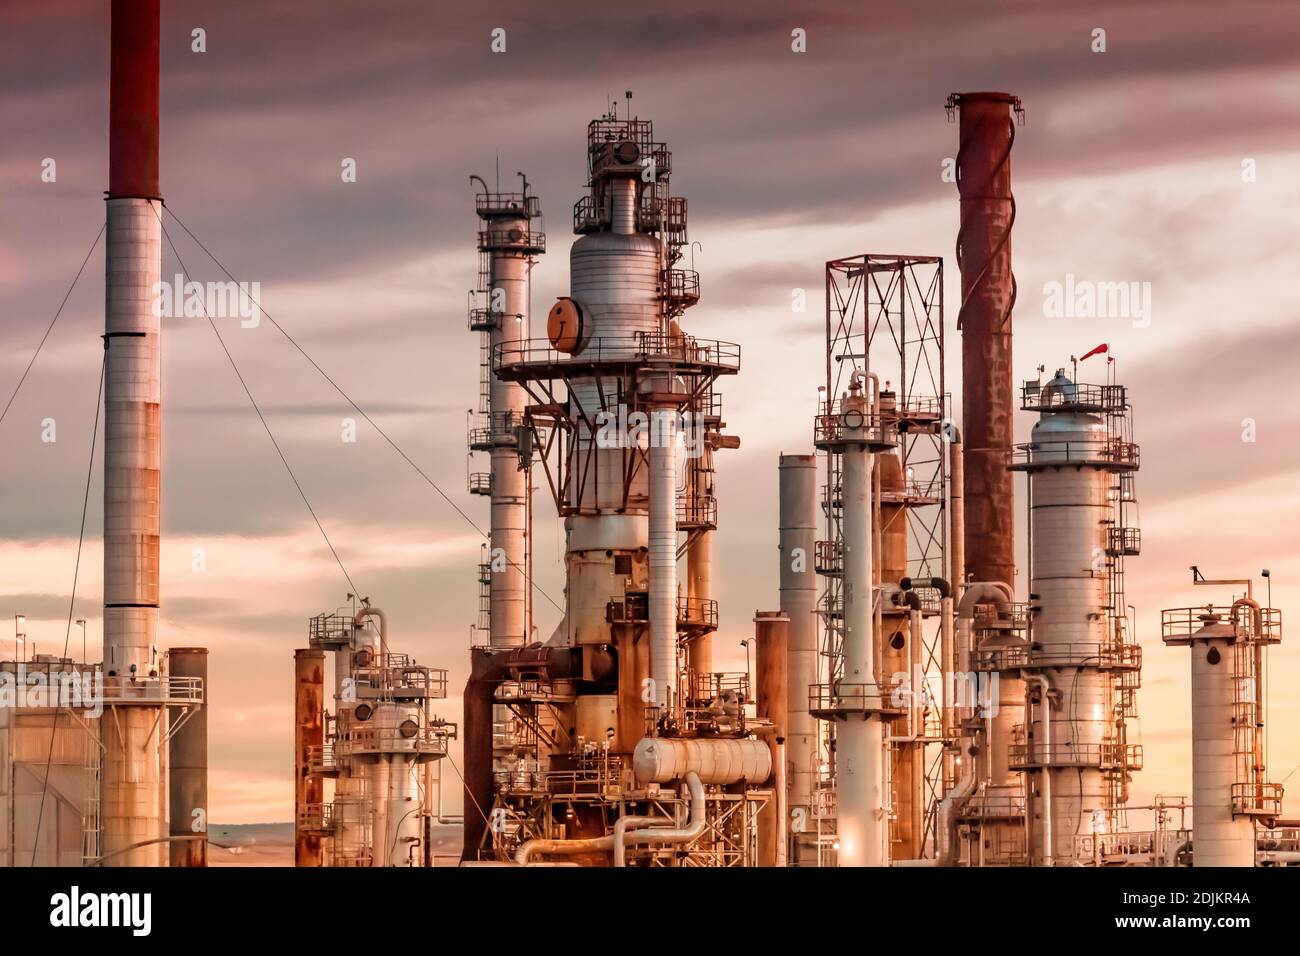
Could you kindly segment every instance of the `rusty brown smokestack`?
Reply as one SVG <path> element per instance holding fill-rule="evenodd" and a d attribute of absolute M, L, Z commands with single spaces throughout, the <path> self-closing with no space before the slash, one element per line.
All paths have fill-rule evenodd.
<path fill-rule="evenodd" d="M 960 200 L 960 224 L 956 253 L 961 276 L 962 302 L 957 324 L 962 333 L 962 389 L 964 453 L 965 549 L 968 576 L 975 581 L 1001 581 L 1015 587 L 1013 480 L 1007 465 L 1012 443 L 1012 312 L 1016 297 L 1010 238 L 1016 210 L 1010 179 L 1010 156 L 1017 118 L 1024 117 L 1019 98 L 1003 92 L 952 93 L 947 102 L 950 117 L 955 109 L 959 117 L 959 143 L 956 171 Z"/>
<path fill-rule="evenodd" d="M 322 805 L 324 798 L 324 781 L 322 775 L 310 773 L 310 755 L 313 747 L 321 747 L 324 742 L 323 712 L 325 651 L 317 649 L 297 649 L 295 653 L 295 824 L 295 867 L 319 867 L 323 865 L 321 835 L 302 829 L 303 811 L 306 807 Z"/>

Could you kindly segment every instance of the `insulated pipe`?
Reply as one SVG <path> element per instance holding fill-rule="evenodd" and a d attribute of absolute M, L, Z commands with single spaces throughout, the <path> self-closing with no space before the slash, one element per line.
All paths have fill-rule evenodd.
<path fill-rule="evenodd" d="M 161 269 L 161 203 L 158 184 L 159 0 L 112 0 L 111 15 L 109 181 L 106 209 L 104 496 L 104 643 L 105 691 L 110 698 L 130 696 L 133 683 L 161 678 L 158 650 L 161 447 L 161 385 L 160 318 L 153 306 Z M 158 839 L 167 833 L 164 796 L 165 756 L 162 744 L 160 704 L 111 704 L 103 722 L 103 770 L 100 785 L 101 855 L 109 866 L 163 866 L 169 857 Z"/>
<path fill-rule="evenodd" d="M 169 824 L 172 837 L 198 835 L 199 839 L 174 840 L 170 845 L 170 865 L 174 867 L 206 867 L 208 863 L 207 823 L 208 803 L 208 711 L 211 699 L 208 687 L 208 651 L 205 647 L 171 648 L 168 653 L 168 667 L 171 677 L 196 679 L 204 699 L 172 734 L 169 744 Z"/>
<path fill-rule="evenodd" d="M 620 817 L 615 823 L 612 835 L 614 864 L 615 868 L 624 868 L 626 864 L 627 832 L 630 827 L 638 827 L 658 825 L 668 826 L 673 822 L 664 817 L 648 816 L 635 816 L 630 815 Z"/>
<path fill-rule="evenodd" d="M 636 206 L 638 186 L 635 177 L 611 180 L 611 232 L 622 235 L 631 235 L 636 232 Z"/>
<path fill-rule="evenodd" d="M 1000 581 L 1015 585 L 1014 520 L 1014 487 L 1008 463 L 1013 437 L 1012 314 L 1017 289 L 1012 271 L 1010 234 L 1015 217 L 1015 204 L 1011 189 L 1010 157 L 1015 127 L 1010 111 L 1019 109 L 1019 100 L 1007 93 L 954 93 L 948 103 L 959 111 L 959 146 L 956 162 L 961 214 L 956 256 L 961 273 L 962 302 L 957 326 L 962 330 L 962 392 L 964 452 L 965 558 L 973 578 L 982 581 Z"/>
<path fill-rule="evenodd" d="M 705 791 L 700 777 L 695 771 L 687 771 L 682 778 L 690 794 L 690 817 L 687 826 L 680 828 L 658 828 L 627 831 L 623 836 L 627 844 L 644 843 L 688 844 L 703 834 L 707 826 L 705 810 Z"/>
<path fill-rule="evenodd" d="M 645 816 L 627 815 L 621 817 L 615 822 L 612 833 L 601 837 L 568 840 L 550 839 L 535 839 L 524 842 L 516 851 L 515 862 L 522 866 L 532 865 L 533 857 L 540 855 L 572 855 L 595 852 L 613 852 L 613 865 L 618 869 L 626 866 L 627 829 L 634 826 L 670 825 L 673 821 L 661 816 Z"/>
<path fill-rule="evenodd" d="M 817 476 L 815 455 L 783 455 L 779 458 L 779 540 L 780 608 L 788 617 L 787 683 L 788 687 L 786 746 L 789 763 L 789 801 L 791 809 L 802 808 L 805 818 L 810 818 L 811 793 L 816 766 L 819 734 L 817 723 L 809 712 L 809 686 L 817 682 L 817 621 L 816 616 L 817 582 L 814 557 L 817 528 Z"/>
<path fill-rule="evenodd" d="M 310 750 L 323 745 L 324 664 L 325 652 L 319 649 L 299 649 L 295 651 L 294 734 L 295 782 L 294 844 L 295 848 L 295 867 L 320 867 L 323 862 L 320 835 L 304 832 L 301 826 L 302 810 L 309 805 L 322 805 L 324 798 L 324 778 L 310 773 Z"/>
<path fill-rule="evenodd" d="M 955 866 L 958 850 L 957 828 L 959 820 L 958 811 L 975 791 L 977 783 L 974 761 L 968 756 L 959 761 L 961 773 L 955 786 L 941 801 L 939 809 L 939 819 L 936 828 L 936 839 L 940 844 L 937 855 L 939 866 Z"/>
<path fill-rule="evenodd" d="M 378 619 L 379 625 L 380 651 L 383 659 L 378 665 L 386 668 L 388 656 L 388 638 L 387 619 L 385 613 L 377 607 L 364 607 L 355 614 L 354 623 L 357 628 L 361 628 L 368 617 L 374 617 Z"/>
<path fill-rule="evenodd" d="M 676 408 L 653 408 L 650 446 L 648 450 L 649 488 L 649 601 L 651 668 L 655 704 L 664 712 L 671 707 L 676 670 L 677 614 L 676 586 L 677 544 L 676 508 Z"/>

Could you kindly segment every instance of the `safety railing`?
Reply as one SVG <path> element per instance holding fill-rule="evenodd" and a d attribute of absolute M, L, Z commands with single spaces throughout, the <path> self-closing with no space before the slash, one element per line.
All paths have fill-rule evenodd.
<path fill-rule="evenodd" d="M 480 230 L 478 234 L 478 248 L 482 251 L 519 251 L 533 253 L 544 253 L 546 248 L 546 238 L 543 232 L 529 228 L 509 227 L 508 228 Z"/>
<path fill-rule="evenodd" d="M 963 819 L 1016 819 L 1024 817 L 1026 810 L 1026 800 L 1022 794 L 987 792 L 981 791 L 971 796 L 962 807 L 959 815 Z"/>
<path fill-rule="evenodd" d="M 909 397 L 904 401 L 897 401 L 892 408 L 887 405 L 882 406 L 882 414 L 887 418 L 910 423 L 933 422 L 944 418 L 944 402 L 942 398 L 934 396 L 914 396 Z"/>
<path fill-rule="evenodd" d="M 922 505 L 940 502 L 944 497 L 944 483 L 939 477 L 927 480 L 906 480 L 900 488 L 882 488 L 880 496 L 882 503 L 889 504 Z"/>
<path fill-rule="evenodd" d="M 327 833 L 332 831 L 337 827 L 334 805 L 330 803 L 308 804 L 299 808 L 298 817 L 298 826 L 300 830 L 316 833 Z"/>
<path fill-rule="evenodd" d="M 842 575 L 844 567 L 843 541 L 839 539 L 833 540 L 819 540 L 815 542 L 815 570 L 818 574 L 829 575 Z"/>
<path fill-rule="evenodd" d="M 1014 446 L 1010 454 L 1009 468 L 1020 470 L 1065 465 L 1091 465 L 1118 470 L 1137 470 L 1140 460 L 1140 449 L 1136 443 L 1114 438 L 1071 441 L 1043 441 L 1023 443 Z"/>
<path fill-rule="evenodd" d="M 892 711 L 906 709 L 893 701 L 891 691 L 876 684 L 834 682 L 809 685 L 809 710 L 815 714 L 838 714 Z"/>
<path fill-rule="evenodd" d="M 1067 411 L 1118 414 L 1128 410 L 1126 386 L 1073 383 L 1063 386 L 1053 386 L 1035 381 L 1023 383 L 1021 408 L 1026 411 L 1045 412 L 1063 412 Z"/>
<path fill-rule="evenodd" d="M 572 354 L 555 350 L 548 339 L 524 339 L 499 343 L 492 348 L 492 366 L 495 372 L 522 366 L 540 366 L 643 363 L 650 364 L 662 363 L 722 372 L 739 370 L 741 351 L 739 344 L 660 332 L 645 331 L 627 335 L 593 336 L 579 351 Z"/>
<path fill-rule="evenodd" d="M 704 528 L 716 528 L 718 515 L 718 502 L 714 496 L 689 495 L 677 498 L 676 517 L 678 527 L 683 529 Z"/>
<path fill-rule="evenodd" d="M 408 720 L 396 727 L 379 727 L 355 726 L 334 740 L 335 758 L 374 754 L 412 754 L 442 756 L 446 755 L 449 740 L 454 738 L 454 728 L 449 729 L 449 725 L 434 725 L 422 727 L 415 720 Z"/>
<path fill-rule="evenodd" d="M 526 218 L 538 218 L 541 214 L 539 197 L 535 195 L 527 195 L 521 192 L 479 192 L 475 198 L 475 208 L 478 215 L 486 217 L 497 216 L 520 216 Z"/>
<path fill-rule="evenodd" d="M 1092 666 L 1102 670 L 1137 669 L 1141 667 L 1142 657 L 1140 645 L 1111 643 L 1068 642 L 1056 644 L 1041 644 L 980 648 L 975 651 L 975 669 L 980 670 L 1000 670 L 1041 667 Z"/>
<path fill-rule="evenodd" d="M 897 434 L 895 422 L 878 414 L 851 407 L 845 408 L 842 402 L 838 400 L 831 404 L 830 410 L 816 416 L 814 427 L 814 444 L 821 448 L 849 443 L 865 442 L 871 444 L 888 446 L 897 443 Z"/>
<path fill-rule="evenodd" d="M 677 599 L 677 616 L 679 625 L 708 628 L 716 628 L 719 620 L 718 604 L 716 600 L 683 596 L 679 595 Z"/>
<path fill-rule="evenodd" d="M 1049 747 L 1045 742 L 1025 743 L 1013 743 L 1008 746 L 1008 766 L 1014 769 L 1022 769 L 1045 767 L 1075 767 L 1096 768 L 1104 770 L 1140 770 L 1143 762 L 1142 746 L 1138 744 L 1054 742 Z"/>
<path fill-rule="evenodd" d="M 338 765 L 332 741 L 309 747 L 307 761 L 309 772 L 313 774 L 330 774 L 338 771 Z"/>
<path fill-rule="evenodd" d="M 1108 529 L 1107 553 L 1112 556 L 1135 556 L 1139 554 L 1141 549 L 1141 536 L 1140 529 L 1135 527 L 1112 527 Z"/>
<path fill-rule="evenodd" d="M 468 475 L 467 480 L 467 486 L 469 493 L 481 495 L 490 495 L 492 488 L 492 476 L 490 472 L 476 472 Z"/>
<path fill-rule="evenodd" d="M 142 704 L 177 706 L 189 706 L 202 704 L 204 695 L 204 683 L 201 677 L 154 677 L 140 678 L 105 675 L 103 679 L 102 702 L 106 705 Z"/>
<path fill-rule="evenodd" d="M 1261 632 L 1257 635 L 1254 609 L 1246 605 L 1240 605 L 1235 608 L 1228 606 L 1203 605 L 1198 607 L 1165 609 L 1161 613 L 1162 640 L 1170 644 L 1186 644 L 1207 625 L 1224 624 L 1234 626 L 1235 638 L 1270 644 L 1278 643 L 1281 639 L 1281 613 L 1279 608 L 1260 608 L 1260 618 Z"/>
<path fill-rule="evenodd" d="M 468 326 L 470 331 L 489 332 L 494 330 L 500 325 L 501 313 L 485 308 L 470 308 L 468 316 Z"/>
<path fill-rule="evenodd" d="M 1284 789 L 1280 783 L 1233 783 L 1231 789 L 1232 811 L 1234 815 L 1245 815 L 1271 817 L 1280 816 Z"/>
<path fill-rule="evenodd" d="M 682 308 L 687 308 L 699 301 L 700 295 L 700 274 L 694 270 L 670 269 L 664 271 L 663 280 L 664 297 L 671 307 Z"/>
<path fill-rule="evenodd" d="M 354 620 L 350 615 L 336 614 L 321 614 L 309 619 L 309 646 L 314 647 L 336 649 L 350 645 L 355 631 Z"/>

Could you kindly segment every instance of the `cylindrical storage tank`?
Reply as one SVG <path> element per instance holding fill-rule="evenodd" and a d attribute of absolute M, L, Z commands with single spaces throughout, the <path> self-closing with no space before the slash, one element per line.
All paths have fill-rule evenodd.
<path fill-rule="evenodd" d="M 208 679 L 208 650 L 204 648 L 171 648 L 168 653 L 168 670 L 172 679 L 187 678 L 197 680 L 202 691 L 202 703 L 171 736 L 169 747 L 169 823 L 172 836 L 201 837 L 172 842 L 170 850 L 170 865 L 174 867 L 207 867 L 208 861 L 207 825 L 208 801 L 208 749 L 207 718 L 211 700 Z"/>
<path fill-rule="evenodd" d="M 1234 715 L 1234 633 L 1231 625 L 1207 614 L 1191 642 L 1193 864 L 1197 867 L 1250 867 L 1255 865 L 1256 836 L 1253 818 L 1233 815 L 1232 786 L 1238 779 L 1233 727 Z"/>
<path fill-rule="evenodd" d="M 301 829 L 301 812 L 306 806 L 323 804 L 323 777 L 310 773 L 310 754 L 313 747 L 322 747 L 324 740 L 323 714 L 324 694 L 324 651 L 317 649 L 297 649 L 295 653 L 294 734 L 295 778 L 295 867 L 317 867 L 323 864 L 321 839 L 319 835 L 305 832 Z"/>
<path fill-rule="evenodd" d="M 666 783 L 680 779 L 688 772 L 696 772 L 704 784 L 730 785 L 742 782 L 761 785 L 771 777 L 773 764 L 767 742 L 751 739 L 711 739 L 643 738 L 636 746 L 633 759 L 634 774 L 640 782 Z"/>

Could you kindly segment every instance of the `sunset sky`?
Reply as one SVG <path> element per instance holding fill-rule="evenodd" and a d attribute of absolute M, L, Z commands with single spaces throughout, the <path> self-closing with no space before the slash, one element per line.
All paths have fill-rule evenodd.
<path fill-rule="evenodd" d="M 1191 563 L 1211 577 L 1246 577 L 1269 567 L 1285 633 L 1270 655 L 1270 779 L 1279 781 L 1300 764 L 1300 634 L 1285 631 L 1300 602 L 1300 305 L 1293 241 L 1300 201 L 1300 6 L 1273 2 L 883 2 L 439 3 L 408 0 L 165 1 L 163 10 L 161 185 L 168 206 L 240 280 L 261 282 L 263 305 L 463 510 L 485 526 L 486 501 L 465 492 L 465 419 L 477 396 L 478 339 L 466 329 L 466 295 L 477 275 L 471 172 L 513 189 L 522 169 L 541 198 L 550 248 L 533 273 L 535 314 L 567 290 L 570 211 L 585 182 L 585 125 L 625 92 L 674 152 L 673 192 L 688 197 L 703 299 L 684 319 L 689 332 L 742 344 L 743 372 L 725 383 L 726 419 L 743 448 L 719 455 L 720 528 L 715 549 L 719 664 L 741 666 L 753 611 L 777 606 L 777 454 L 811 452 L 811 414 L 823 368 L 824 261 L 863 252 L 944 255 L 947 274 L 949 384 L 959 394 L 957 190 L 939 174 L 958 144 L 942 106 L 952 90 L 1006 90 L 1022 97 L 1028 114 L 1014 149 L 1017 380 L 1107 341 L 1136 408 L 1143 555 L 1128 562 L 1128 600 L 1137 606 L 1146 667 L 1139 702 L 1146 768 L 1136 776 L 1133 802 L 1190 791 L 1188 651 L 1161 645 L 1159 609 L 1231 599 L 1189 587 Z M 341 604 L 348 588 L 205 322 L 180 317 L 164 324 L 163 643 L 211 648 L 211 820 L 232 824 L 291 818 L 291 663 L 310 616 Z M 348 406 L 268 322 L 249 330 L 227 321 L 222 332 L 358 589 L 389 614 L 393 646 L 450 671 L 453 693 L 441 713 L 459 721 L 481 537 L 363 422 L 354 445 L 340 441 Z M 107 179 L 108 5 L 100 0 L 7 0 L 0 14 L 0 288 L 0 404 L 9 396 L 103 221 Z M 0 647 L 10 647 L 6 621 L 21 611 L 38 652 L 62 649 L 102 348 L 104 248 L 100 244 L 0 431 Z M 1047 317 L 1043 289 L 1066 278 L 1151 283 L 1152 322 Z M 101 639 L 100 474 L 97 460 L 75 616 L 88 618 L 92 649 Z M 537 581 L 559 600 L 563 534 L 544 492 L 537 498 Z M 194 279 L 222 277 L 198 247 L 167 223 Z M 559 613 L 539 599 L 538 630 L 548 635 Z M 808 313 L 791 313 L 794 288 L 809 290 Z M 807 53 L 790 51 L 792 29 L 807 30 Z M 193 28 L 206 30 L 207 53 L 190 52 Z M 507 52 L 490 52 L 491 30 L 506 30 Z M 342 159 L 356 159 L 357 182 L 341 182 Z M 44 418 L 56 419 L 57 442 L 40 440 Z M 57 161 L 57 182 L 41 181 L 43 159 Z M 193 548 L 206 549 L 207 571 L 192 571 Z M 1094 29 L 1105 29 L 1106 52 L 1092 52 Z M 1300 815 L 1300 774 L 1286 808 Z"/>

